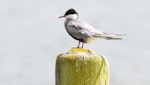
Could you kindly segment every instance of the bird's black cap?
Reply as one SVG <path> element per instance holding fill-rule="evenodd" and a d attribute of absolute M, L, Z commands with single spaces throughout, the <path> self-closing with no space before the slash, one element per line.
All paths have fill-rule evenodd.
<path fill-rule="evenodd" d="M 71 14 L 77 14 L 78 16 L 78 13 L 73 9 L 69 9 L 65 14 L 65 16 Z"/>

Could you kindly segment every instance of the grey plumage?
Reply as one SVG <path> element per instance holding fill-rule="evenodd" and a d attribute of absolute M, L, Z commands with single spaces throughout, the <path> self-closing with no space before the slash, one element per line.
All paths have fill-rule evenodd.
<path fill-rule="evenodd" d="M 78 40 L 85 43 L 91 42 L 94 38 L 94 40 L 96 39 L 100 39 L 115 40 L 119 40 L 123 38 L 117 38 L 115 37 L 122 36 L 122 34 L 109 34 L 102 31 L 98 30 L 94 28 L 90 25 L 86 23 L 79 20 L 80 19 L 70 20 L 66 19 L 65 22 L 65 26 L 66 30 L 71 36 L 77 40 Z"/>
<path fill-rule="evenodd" d="M 78 15 L 76 11 L 73 9 L 69 9 L 65 14 L 64 16 L 58 17 L 60 18 L 65 17 L 66 19 L 64 24 L 67 32 L 68 32 L 70 36 L 71 36 L 75 39 L 79 41 L 78 48 L 80 44 L 80 42 L 85 43 L 87 43 L 97 39 L 101 39 L 112 40 L 120 40 L 123 38 L 118 38 L 118 36 L 126 35 L 124 34 L 114 34 L 106 33 L 102 31 L 96 29 L 90 25 L 85 22 L 81 21 L 78 19 Z M 83 48 L 83 43 L 82 46 Z"/>

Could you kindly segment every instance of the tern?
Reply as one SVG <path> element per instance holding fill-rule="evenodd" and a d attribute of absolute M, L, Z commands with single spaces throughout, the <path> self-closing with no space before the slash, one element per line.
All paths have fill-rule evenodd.
<path fill-rule="evenodd" d="M 66 30 L 70 36 L 79 41 L 78 46 L 77 44 L 77 48 L 83 48 L 84 43 L 88 43 L 94 40 L 100 39 L 113 40 L 120 40 L 123 38 L 118 38 L 118 36 L 126 35 L 124 34 L 119 34 L 107 33 L 100 30 L 96 29 L 92 26 L 89 24 L 78 19 L 78 14 L 74 9 L 70 9 L 68 10 L 67 10 L 65 14 L 63 16 L 57 17 L 60 18 L 65 18 L 64 27 L 65 25 Z M 81 47 L 80 44 L 80 43 L 82 43 Z"/>

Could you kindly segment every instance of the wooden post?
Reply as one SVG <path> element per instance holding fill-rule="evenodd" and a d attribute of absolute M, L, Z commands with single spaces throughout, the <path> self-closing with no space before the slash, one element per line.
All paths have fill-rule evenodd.
<path fill-rule="evenodd" d="M 109 85 L 109 69 L 107 60 L 104 56 L 95 54 L 94 51 L 88 49 L 76 48 L 71 48 L 67 53 L 58 55 L 56 62 L 56 85 Z"/>

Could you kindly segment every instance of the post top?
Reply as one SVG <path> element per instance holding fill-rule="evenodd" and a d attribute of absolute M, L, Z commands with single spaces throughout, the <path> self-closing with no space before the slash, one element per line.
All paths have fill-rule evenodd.
<path fill-rule="evenodd" d="M 70 48 L 72 49 L 68 50 L 68 53 L 82 53 L 95 54 L 95 52 L 94 51 L 90 49 L 80 48 Z"/>

